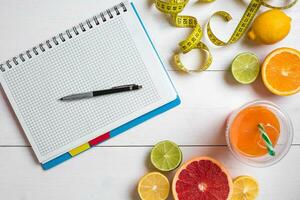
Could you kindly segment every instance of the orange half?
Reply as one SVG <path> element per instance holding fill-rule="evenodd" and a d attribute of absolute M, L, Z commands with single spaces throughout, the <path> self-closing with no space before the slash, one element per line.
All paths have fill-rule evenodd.
<path fill-rule="evenodd" d="M 262 67 L 262 78 L 265 85 L 271 92 L 277 95 L 284 96 L 291 95 L 296 93 L 300 91 L 300 53 L 298 50 L 284 47 L 285 48 L 280 48 L 275 50 L 268 55 L 265 60 Z"/>

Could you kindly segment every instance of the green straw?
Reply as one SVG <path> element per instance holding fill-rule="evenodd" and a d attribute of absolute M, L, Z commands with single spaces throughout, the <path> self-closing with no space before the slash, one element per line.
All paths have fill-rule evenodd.
<path fill-rule="evenodd" d="M 260 123 L 258 124 L 258 128 L 263 139 L 266 144 L 268 151 L 269 155 L 274 156 L 275 156 L 275 152 L 273 146 L 273 145 L 268 135 L 265 130 L 264 126 Z"/>

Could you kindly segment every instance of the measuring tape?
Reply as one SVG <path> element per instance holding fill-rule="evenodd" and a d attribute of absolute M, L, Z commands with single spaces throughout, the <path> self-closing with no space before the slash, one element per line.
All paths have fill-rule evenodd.
<path fill-rule="evenodd" d="M 208 48 L 205 44 L 201 42 L 203 35 L 203 31 L 196 18 L 191 16 L 178 15 L 185 7 L 189 0 L 172 0 L 168 2 L 161 0 L 155 0 L 155 4 L 158 10 L 162 12 L 171 16 L 171 20 L 174 26 L 182 28 L 193 28 L 192 33 L 183 41 L 178 44 L 180 48 L 179 52 L 175 53 L 173 57 L 176 68 L 184 72 L 198 71 L 198 72 L 206 70 L 210 66 L 212 62 L 212 56 Z M 193 49 L 199 49 L 205 52 L 207 56 L 205 61 L 203 65 L 199 66 L 196 70 L 191 70 L 183 65 L 179 56 L 183 53 L 188 53 Z M 209 2 L 214 0 L 202 0 Z"/>
<path fill-rule="evenodd" d="M 261 6 L 263 6 L 274 9 L 286 9 L 290 8 L 296 4 L 298 0 L 295 0 L 291 3 L 289 5 L 280 7 L 273 6 L 265 2 L 265 0 L 251 0 L 251 1 L 238 25 L 230 38 L 227 42 L 221 41 L 223 40 L 218 39 L 212 31 L 210 24 L 211 19 L 215 16 L 219 16 L 223 18 L 226 22 L 230 21 L 232 18 L 230 14 L 224 11 L 219 11 L 213 14 L 209 20 L 207 27 L 207 34 L 209 38 L 212 43 L 218 46 L 224 46 L 232 44 L 238 41 L 248 28 L 253 20 L 257 12 Z"/>
<path fill-rule="evenodd" d="M 160 0 L 155 0 L 155 4 L 157 9 L 162 12 L 171 16 L 171 20 L 174 26 L 182 28 L 193 28 L 192 33 L 183 41 L 179 43 L 180 51 L 174 54 L 173 56 L 176 68 L 184 72 L 198 71 L 198 72 L 206 70 L 211 64 L 213 59 L 211 53 L 209 49 L 205 44 L 201 42 L 203 35 L 203 31 L 196 18 L 192 16 L 183 16 L 177 15 L 183 11 L 189 0 L 172 0 L 168 1 Z M 298 0 L 295 0 L 291 3 L 285 6 L 273 6 L 265 2 L 265 0 L 251 0 L 243 16 L 231 37 L 227 42 L 220 40 L 213 32 L 210 25 L 211 19 L 215 16 L 219 16 L 228 23 L 232 18 L 232 17 L 228 12 L 224 11 L 219 11 L 214 13 L 210 18 L 207 25 L 207 33 L 208 37 L 212 43 L 218 46 L 224 46 L 232 44 L 238 41 L 248 28 L 253 20 L 257 12 L 261 6 L 263 6 L 274 9 L 287 9 L 295 5 Z M 203 65 L 199 66 L 196 70 L 190 70 L 189 68 L 185 67 L 180 58 L 181 53 L 188 53 L 193 49 L 199 49 L 205 52 L 207 56 L 205 61 Z M 216 0 L 199 0 L 202 2 L 212 2 Z"/>

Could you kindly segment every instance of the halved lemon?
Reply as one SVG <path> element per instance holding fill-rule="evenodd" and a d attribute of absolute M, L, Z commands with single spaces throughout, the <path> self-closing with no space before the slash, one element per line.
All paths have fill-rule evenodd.
<path fill-rule="evenodd" d="M 254 200 L 257 198 L 259 191 L 259 186 L 257 182 L 253 177 L 247 176 L 240 176 L 233 180 L 233 194 L 231 200 Z"/>
<path fill-rule="evenodd" d="M 265 85 L 271 92 L 277 95 L 285 96 L 294 94 L 300 91 L 300 53 L 297 49 L 289 48 L 283 47 L 285 48 L 280 48 L 275 50 L 268 55 L 265 60 L 263 64 L 261 72 L 262 72 L 262 78 Z"/>
<path fill-rule="evenodd" d="M 151 172 L 142 177 L 138 185 L 138 191 L 139 195 L 142 200 L 165 200 L 168 198 L 170 189 L 170 185 L 169 180 L 165 176 L 158 172 Z"/>

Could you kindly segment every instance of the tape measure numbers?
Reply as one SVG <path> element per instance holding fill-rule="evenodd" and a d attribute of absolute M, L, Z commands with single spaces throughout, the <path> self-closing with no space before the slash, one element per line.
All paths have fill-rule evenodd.
<path fill-rule="evenodd" d="M 165 14 L 170 15 L 172 22 L 176 27 L 185 28 L 192 28 L 193 30 L 191 34 L 183 41 L 179 43 L 180 51 L 173 56 L 176 68 L 184 72 L 198 71 L 198 72 L 206 70 L 211 64 L 213 59 L 211 53 L 209 49 L 205 44 L 201 42 L 203 35 L 203 31 L 196 18 L 192 16 L 179 15 L 183 10 L 187 4 L 189 0 L 172 0 L 168 1 L 160 0 L 155 0 L 155 4 L 157 9 Z M 207 33 L 208 37 L 212 43 L 218 46 L 224 46 L 232 44 L 238 41 L 246 31 L 250 25 L 261 6 L 263 6 L 274 9 L 287 9 L 295 5 L 298 0 L 295 0 L 291 3 L 285 6 L 273 6 L 265 2 L 265 0 L 251 0 L 251 1 L 241 19 L 234 32 L 230 38 L 227 42 L 220 40 L 213 32 L 210 24 L 211 20 L 214 16 L 219 16 L 223 18 L 226 22 L 230 21 L 232 17 L 228 12 L 222 11 L 215 12 L 210 18 L 207 25 Z M 190 70 L 189 68 L 185 67 L 180 58 L 180 54 L 189 52 L 193 49 L 199 49 L 205 52 L 207 55 L 206 59 L 203 65 L 199 66 L 196 70 Z M 199 0 L 202 2 L 206 2 L 208 3 L 216 0 Z"/>
<path fill-rule="evenodd" d="M 219 16 L 223 18 L 226 22 L 230 21 L 232 18 L 230 14 L 224 11 L 219 11 L 213 14 L 209 20 L 207 27 L 207 34 L 209 38 L 212 43 L 218 46 L 224 46 L 232 44 L 238 41 L 248 28 L 253 20 L 257 12 L 260 8 L 262 6 L 263 6 L 274 9 L 287 9 L 293 6 L 297 3 L 298 0 L 295 0 L 291 3 L 286 6 L 279 7 L 273 6 L 265 2 L 265 0 L 251 0 L 251 1 L 241 19 L 234 32 L 230 38 L 227 42 L 225 42 L 217 38 L 215 34 L 212 31 L 210 24 L 211 19 L 215 16 Z"/>
<path fill-rule="evenodd" d="M 212 56 L 208 48 L 205 44 L 201 42 L 203 35 L 203 31 L 196 18 L 192 16 L 178 15 L 184 9 L 188 2 L 188 0 L 172 0 L 167 2 L 160 0 L 155 0 L 155 4 L 158 10 L 162 12 L 171 16 L 172 23 L 177 27 L 182 28 L 192 28 L 193 30 L 191 34 L 183 41 L 178 44 L 180 48 L 179 52 L 174 54 L 173 57 L 176 68 L 184 72 L 197 71 L 203 71 L 207 69 L 211 65 L 212 61 Z M 203 65 L 199 66 L 196 70 L 191 70 L 183 65 L 179 56 L 183 53 L 188 53 L 193 49 L 199 49 L 203 51 L 208 55 Z"/>

